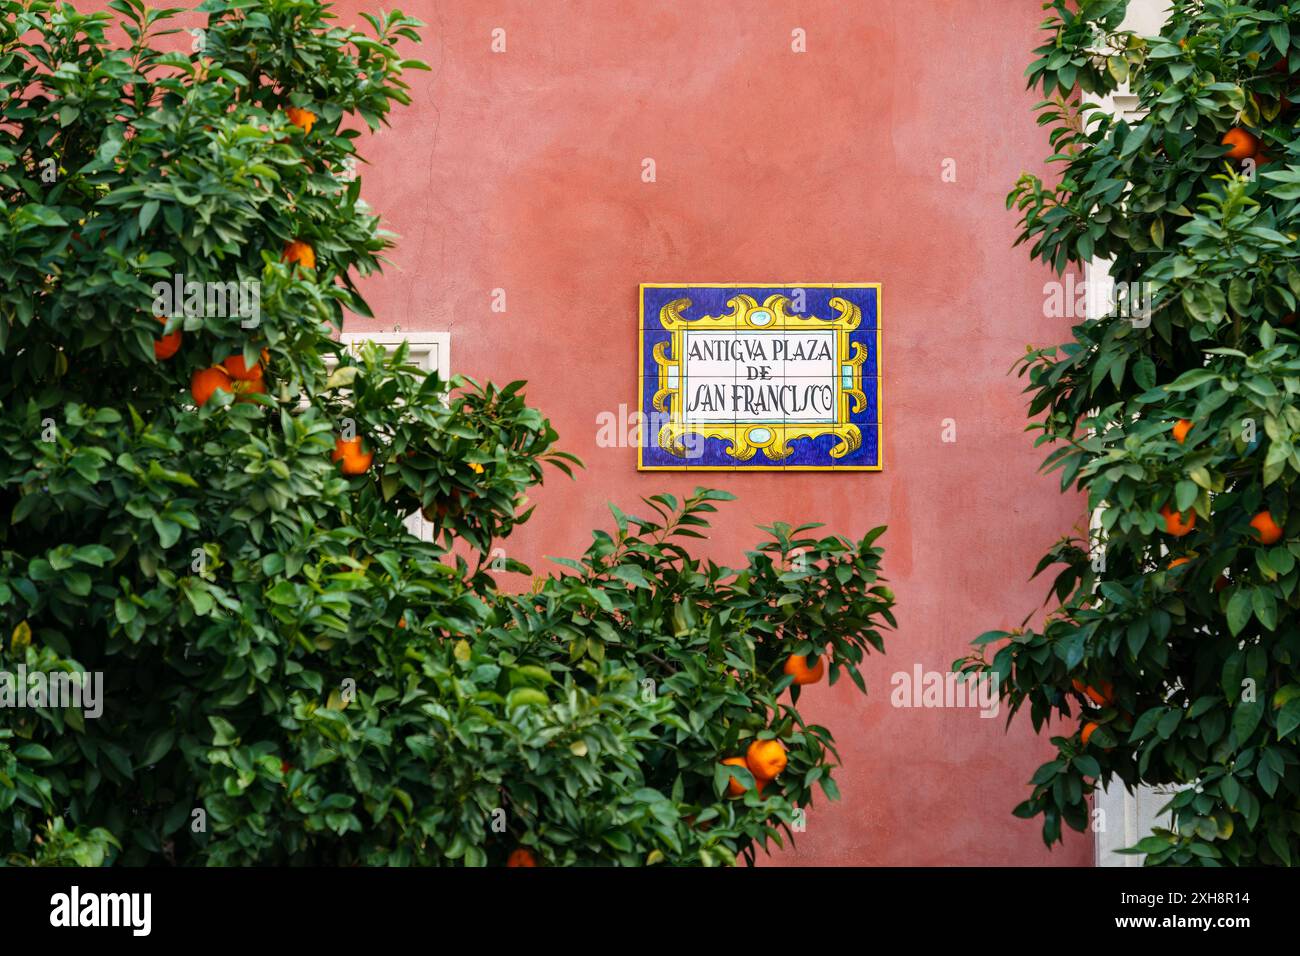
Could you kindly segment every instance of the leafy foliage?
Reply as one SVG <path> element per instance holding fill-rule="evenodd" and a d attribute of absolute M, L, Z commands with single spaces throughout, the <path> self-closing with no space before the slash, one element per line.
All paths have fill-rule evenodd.
<path fill-rule="evenodd" d="M 790 653 L 826 654 L 832 682 L 845 674 L 865 691 L 858 666 L 893 618 L 873 532 L 858 543 L 777 524 L 738 570 L 694 560 L 681 543 L 702 536 L 722 491 L 648 498 L 646 519 L 614 510 L 616 531 L 598 533 L 584 557 L 520 595 L 497 583 L 500 572 L 533 573 L 518 561 L 493 562 L 492 548 L 532 513 L 525 496 L 551 464 L 568 474 L 576 459 L 555 449 L 556 433 L 514 382 L 503 388 L 428 375 L 409 363 L 406 349 L 346 351 L 334 339 L 346 312 L 370 314 L 355 281 L 376 270 L 389 241 L 351 177 L 357 119 L 374 128 L 406 97 L 399 43 L 416 40 L 418 23 L 398 12 L 369 18 L 368 33 L 340 27 L 316 0 L 208 0 L 201 49 L 180 54 L 171 11 L 115 0 L 116 17 L 37 0 L 0 0 L 0 248 L 0 515 L 0 670 L 103 679 L 101 715 L 48 702 L 0 708 L 0 860 L 22 864 L 498 864 L 525 845 L 544 863 L 728 864 L 787 834 L 818 788 L 834 799 L 832 734 L 803 720 L 783 665 Z M 259 317 L 179 309 L 161 325 L 152 313 L 155 282 L 260 283 Z M 789 750 L 789 768 L 764 794 L 726 800 L 728 778 L 751 776 L 717 761 L 774 736 Z M 265 391 L 191 401 L 190 376 L 234 355 L 264 368 Z M 330 455 L 350 428 L 375 456 L 363 475 L 344 476 Z M 314 247 L 315 268 L 281 261 L 290 240 Z M 179 329 L 184 337 L 173 357 L 155 357 L 154 341 Z M 418 510 L 434 528 L 434 541 L 420 540 L 405 525 Z M 107 40 L 114 23 L 126 29 L 125 47 Z M 315 123 L 292 122 L 288 109 L 311 111 Z"/>
<path fill-rule="evenodd" d="M 1119 32 L 1126 2 L 1082 0 L 1073 11 L 1058 0 L 1044 26 L 1050 37 L 1027 74 L 1051 98 L 1038 105 L 1063 173 L 1054 187 L 1025 174 L 1007 201 L 1023 213 L 1022 241 L 1059 272 L 1095 257 L 1113 258 L 1111 275 L 1132 294 L 1106 316 L 1074 327 L 1072 342 L 1029 352 L 1021 359 L 1038 443 L 1055 446 L 1043 468 L 1060 472 L 1062 492 L 1082 489 L 1100 522 L 1096 540 L 1062 540 L 1040 563 L 1037 574 L 1055 566 L 1054 609 L 1040 629 L 988 632 L 966 668 L 996 672 L 1013 711 L 1028 704 L 1035 729 L 1054 719 L 1097 723 L 1086 746 L 1075 726 L 1052 738 L 1059 755 L 1034 775 L 1032 795 L 1015 813 L 1041 817 L 1048 845 L 1060 839 L 1062 823 L 1082 831 L 1088 822 L 1087 795 L 1107 783 L 1172 785 L 1172 827 L 1138 843 L 1149 864 L 1292 864 L 1300 862 L 1300 566 L 1300 512 L 1292 505 L 1300 464 L 1300 343 L 1296 326 L 1300 147 L 1292 102 L 1300 68 L 1300 3 L 1177 3 L 1158 37 Z M 1108 94 L 1126 80 L 1144 112 L 1137 120 L 1110 117 L 1076 93 Z M 1233 162 L 1221 140 L 1234 127 L 1258 137 L 1259 155 Z M 1276 542 L 1263 541 L 1250 522 L 1263 511 L 1283 530 Z"/>

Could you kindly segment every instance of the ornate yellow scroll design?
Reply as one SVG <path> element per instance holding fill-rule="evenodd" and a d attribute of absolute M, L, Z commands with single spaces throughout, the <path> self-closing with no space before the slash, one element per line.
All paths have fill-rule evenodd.
<path fill-rule="evenodd" d="M 770 461 L 779 462 L 794 454 L 791 441 L 833 434 L 839 441 L 828 451 L 831 458 L 839 460 L 862 446 L 861 430 L 849 421 L 850 414 L 860 412 L 866 407 L 862 368 L 869 355 L 862 343 L 850 341 L 850 334 L 861 322 L 861 307 L 841 297 L 830 298 L 830 305 L 840 313 L 831 320 L 789 313 L 790 300 L 782 294 L 769 295 L 761 305 L 748 294 L 738 294 L 727 301 L 730 314 L 689 320 L 681 314 L 692 305 L 689 298 L 673 299 L 660 310 L 660 323 L 671 335 L 671 341 L 656 343 L 652 355 L 658 369 L 658 385 L 651 401 L 654 410 L 669 416 L 658 432 L 657 443 L 668 454 L 689 461 L 688 436 L 722 439 L 730 443 L 725 452 L 739 462 L 749 462 L 760 449 Z M 749 421 L 741 423 L 684 422 L 684 332 L 688 329 L 711 331 L 752 331 L 780 333 L 787 331 L 835 331 L 836 355 L 835 407 L 837 420 L 832 423 L 788 423 L 784 421 Z"/>

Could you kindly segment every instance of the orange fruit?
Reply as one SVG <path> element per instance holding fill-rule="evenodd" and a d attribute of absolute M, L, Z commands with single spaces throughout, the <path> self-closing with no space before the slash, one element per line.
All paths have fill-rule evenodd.
<path fill-rule="evenodd" d="M 807 663 L 807 658 L 802 655 L 791 655 L 786 661 L 783 668 L 784 673 L 794 676 L 794 685 L 805 685 L 818 682 L 823 676 L 825 671 L 825 661 L 824 656 L 819 656 L 814 666 L 810 668 Z"/>
<path fill-rule="evenodd" d="M 1099 725 L 1095 722 L 1088 722 L 1083 726 L 1081 734 L 1081 741 L 1085 748 L 1088 744 L 1090 738 Z"/>
<path fill-rule="evenodd" d="M 313 247 L 304 241 L 295 240 L 285 245 L 282 260 L 290 264 L 297 263 L 308 269 L 315 269 L 316 263 L 315 253 Z"/>
<path fill-rule="evenodd" d="M 1193 422 L 1187 419 L 1179 419 L 1175 424 L 1172 430 L 1172 436 L 1177 443 L 1181 444 L 1185 443 L 1186 438 L 1193 426 Z"/>
<path fill-rule="evenodd" d="M 226 358 L 221 364 L 232 379 L 241 381 L 260 380 L 263 376 L 262 364 L 256 361 L 251 368 L 248 367 L 241 351 L 233 354 Z"/>
<path fill-rule="evenodd" d="M 305 108 L 290 106 L 285 108 L 285 113 L 290 122 L 301 129 L 306 133 L 310 133 L 313 125 L 317 118 L 313 112 Z"/>
<path fill-rule="evenodd" d="M 532 851 L 527 848 L 520 847 L 512 851 L 508 857 L 506 864 L 507 867 L 537 867 L 538 864 Z"/>
<path fill-rule="evenodd" d="M 727 796 L 738 797 L 743 796 L 748 788 L 739 781 L 734 775 L 728 778 Z M 723 759 L 721 763 L 725 765 L 743 767 L 750 769 L 745 758 L 737 756 Z M 767 781 L 754 774 L 756 788 L 760 795 L 766 785 Z"/>
<path fill-rule="evenodd" d="M 232 383 L 228 374 L 221 367 L 210 367 L 205 369 L 197 370 L 193 373 L 191 383 L 191 394 L 198 406 L 202 407 L 212 396 L 218 390 L 232 392 Z"/>
<path fill-rule="evenodd" d="M 1222 137 L 1221 144 L 1230 148 L 1225 158 L 1239 160 L 1254 157 L 1258 151 L 1259 145 L 1259 139 L 1247 130 L 1240 127 L 1233 127 Z"/>
<path fill-rule="evenodd" d="M 785 768 L 788 760 L 785 749 L 778 740 L 754 740 L 747 749 L 745 760 L 746 764 L 757 780 L 768 781 L 775 779 Z"/>
<path fill-rule="evenodd" d="M 1075 690 L 1084 695 L 1097 706 L 1104 706 L 1114 702 L 1114 691 L 1113 686 L 1109 681 L 1100 681 L 1101 686 L 1100 690 L 1092 686 L 1086 686 L 1080 681 L 1076 679 L 1071 682 Z"/>
<path fill-rule="evenodd" d="M 367 452 L 363 450 L 361 437 L 346 440 L 340 437 L 336 439 L 335 449 L 331 456 L 333 461 L 340 462 L 343 475 L 359 475 L 365 473 L 369 468 L 373 459 L 373 452 Z"/>
<path fill-rule="evenodd" d="M 1250 524 L 1254 536 L 1261 544 L 1272 545 L 1281 539 L 1284 531 L 1277 524 L 1268 511 L 1261 511 L 1251 519 Z"/>
<path fill-rule="evenodd" d="M 1164 517 L 1166 533 L 1176 537 L 1183 537 L 1194 529 L 1196 521 L 1196 515 L 1193 511 L 1186 512 L 1186 518 L 1180 513 L 1165 505 L 1160 510 L 1160 514 Z"/>
<path fill-rule="evenodd" d="M 258 376 L 252 378 L 232 381 L 232 389 L 238 397 L 236 401 L 250 401 L 249 395 L 258 394 L 266 394 L 265 384 L 259 372 Z"/>
<path fill-rule="evenodd" d="M 153 347 L 156 360 L 164 361 L 174 356 L 180 348 L 182 341 L 182 333 L 179 327 L 176 331 L 162 336 L 155 340 Z M 159 322 L 165 325 L 167 320 L 162 317 L 157 317 Z"/>

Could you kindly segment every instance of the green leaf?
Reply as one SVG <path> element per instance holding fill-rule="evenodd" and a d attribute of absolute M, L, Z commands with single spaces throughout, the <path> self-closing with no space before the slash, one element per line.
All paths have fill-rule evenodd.
<path fill-rule="evenodd" d="M 360 371 L 359 367 L 352 365 L 341 365 L 331 373 L 326 381 L 324 388 L 327 391 L 340 388 L 346 388 L 353 385 Z"/>
<path fill-rule="evenodd" d="M 1257 587 L 1251 590 L 1252 605 L 1257 618 L 1264 627 L 1271 631 L 1276 628 L 1278 620 L 1278 611 L 1276 599 L 1271 589 L 1264 587 Z"/>
<path fill-rule="evenodd" d="M 152 734 L 145 748 L 140 762 L 140 766 L 150 766 L 155 764 L 160 760 L 171 750 L 176 738 L 174 730 L 168 729 L 160 729 Z"/>
<path fill-rule="evenodd" d="M 1285 23 L 1276 23 L 1269 27 L 1268 32 L 1271 39 L 1278 52 L 1285 55 L 1288 51 L 1290 38 L 1290 27 Z"/>
<path fill-rule="evenodd" d="M 1135 127 L 1131 127 L 1118 156 L 1121 161 L 1127 159 L 1138 151 L 1145 142 L 1150 132 L 1151 124 L 1141 124 Z"/>
<path fill-rule="evenodd" d="M 1278 716 L 1277 723 L 1277 735 L 1279 739 L 1284 738 L 1294 733 L 1300 725 L 1300 697 L 1296 697 L 1283 706 Z"/>
<path fill-rule="evenodd" d="M 211 595 L 203 584 L 188 578 L 182 591 L 196 614 L 200 616 L 207 616 L 214 609 L 215 603 Z"/>
<path fill-rule="evenodd" d="M 15 755 L 21 760 L 32 761 L 49 762 L 53 760 L 53 755 L 47 748 L 40 744 L 34 743 L 28 743 L 17 747 L 14 751 Z"/>
<path fill-rule="evenodd" d="M 10 642 L 10 646 L 11 652 L 17 652 L 22 648 L 29 646 L 32 642 L 32 631 L 28 622 L 24 620 L 16 625 L 11 633 Z"/>
<path fill-rule="evenodd" d="M 234 727 L 231 723 L 223 718 L 215 716 L 208 716 L 208 721 L 214 732 L 213 744 L 218 747 L 227 746 L 237 742 L 238 736 Z"/>
<path fill-rule="evenodd" d="M 634 587 L 649 588 L 653 587 L 652 583 L 639 566 L 627 564 L 615 566 L 611 574 L 616 578 L 626 582 Z"/>
<path fill-rule="evenodd" d="M 1251 617 L 1253 606 L 1250 592 L 1238 589 L 1233 594 L 1228 604 L 1227 613 L 1227 623 L 1231 633 L 1234 637 L 1239 634 Z"/>
<path fill-rule="evenodd" d="M 1240 315 L 1247 313 L 1250 305 L 1252 289 L 1250 284 L 1243 276 L 1234 276 L 1229 284 L 1228 301 L 1234 312 Z"/>
<path fill-rule="evenodd" d="M 539 689 L 527 687 L 520 687 L 511 691 L 507 697 L 507 706 L 513 708 L 523 706 L 545 706 L 549 703 L 549 699 L 545 693 Z"/>
<path fill-rule="evenodd" d="M 151 200 L 141 205 L 138 216 L 138 228 L 143 234 L 149 227 L 160 208 L 160 202 L 157 200 Z"/>
<path fill-rule="evenodd" d="M 1238 742 L 1238 746 L 1244 747 L 1257 727 L 1263 715 L 1263 704 L 1259 700 L 1248 702 L 1240 702 L 1233 713 L 1232 728 Z"/>
<path fill-rule="evenodd" d="M 1219 374 L 1208 369 L 1200 368 L 1190 370 L 1182 374 L 1172 383 L 1164 387 L 1167 391 L 1178 392 L 1187 391 L 1209 382 L 1218 381 L 1222 378 Z"/>
<path fill-rule="evenodd" d="M 833 801 L 839 801 L 841 797 L 840 791 L 832 778 L 828 774 L 822 777 L 819 781 L 820 786 L 828 798 Z"/>
<path fill-rule="evenodd" d="M 1226 805 L 1231 809 L 1235 809 L 1236 807 L 1241 788 L 1235 779 L 1230 775 L 1224 777 L 1220 782 L 1219 786 L 1220 792 Z"/>
<path fill-rule="evenodd" d="M 79 547 L 72 554 L 73 559 L 82 563 L 90 564 L 96 567 L 101 567 L 114 558 L 114 551 L 102 545 L 93 544 Z"/>

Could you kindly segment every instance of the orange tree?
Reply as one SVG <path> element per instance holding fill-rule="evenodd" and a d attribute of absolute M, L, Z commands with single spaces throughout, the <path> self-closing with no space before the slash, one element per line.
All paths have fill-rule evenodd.
<path fill-rule="evenodd" d="M 1173 785 L 1172 824 L 1136 844 L 1150 864 L 1292 864 L 1300 862 L 1300 567 L 1300 513 L 1293 494 L 1300 468 L 1300 340 L 1295 327 L 1300 159 L 1292 100 L 1300 67 L 1300 4 L 1271 2 L 1176 2 L 1159 36 L 1141 37 L 1119 29 L 1127 3 L 1110 0 L 1056 1 L 1044 25 L 1049 37 L 1027 72 L 1048 98 L 1039 105 L 1063 174 L 1054 186 L 1024 175 L 1008 200 L 1023 213 L 1023 242 L 1059 272 L 1095 257 L 1113 259 L 1112 276 L 1128 293 L 1107 316 L 1075 326 L 1071 342 L 1030 352 L 1021 360 L 1039 443 L 1054 446 L 1043 467 L 1060 473 L 1062 492 L 1082 488 L 1101 528 L 1095 541 L 1063 540 L 1042 559 L 1037 573 L 1055 567 L 1054 609 L 1040 629 L 989 632 L 976 640 L 981 652 L 963 666 L 995 671 L 1013 710 L 1028 705 L 1036 729 L 1055 719 L 1057 756 L 1033 775 L 1031 796 L 1014 811 L 1021 817 L 1041 816 L 1046 843 L 1059 840 L 1063 824 L 1082 831 L 1088 822 L 1087 799 L 1099 785 Z M 1080 93 L 1106 94 L 1125 80 L 1140 101 L 1140 119 L 1115 119 L 1086 104 Z"/>
<path fill-rule="evenodd" d="M 199 33 L 174 31 L 173 12 L 115 0 L 110 15 L 34 0 L 1 3 L 0 31 L 0 448 L 0 859 L 15 863 L 730 864 L 794 830 L 816 787 L 834 799 L 832 735 L 799 715 L 798 695 L 825 670 L 864 686 L 858 667 L 892 618 L 874 533 L 856 542 L 777 524 L 735 570 L 694 559 L 682 545 L 703 536 L 721 491 L 646 498 L 639 518 L 620 511 L 582 557 L 522 595 L 498 588 L 496 574 L 530 570 L 483 557 L 531 513 L 525 496 L 548 464 L 570 472 L 549 422 L 524 402 L 521 389 L 442 380 L 374 347 L 354 356 L 333 340 L 346 311 L 369 315 L 355 280 L 376 270 L 387 241 L 352 175 L 358 125 L 377 128 L 406 96 L 399 44 L 417 39 L 417 23 L 399 13 L 370 17 L 368 31 L 341 27 L 316 0 L 209 0 Z M 97 701 L 33 693 L 21 674 L 101 689 Z M 403 522 L 418 510 L 432 523 L 434 541 L 417 539 Z"/>

